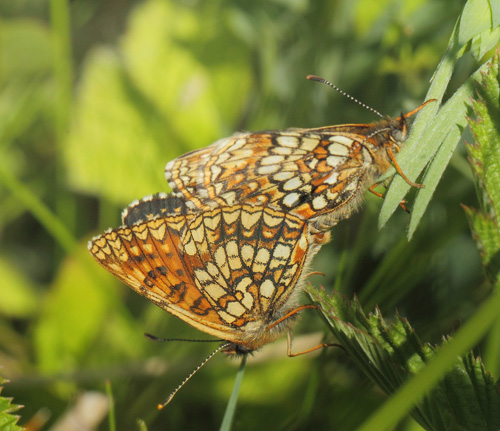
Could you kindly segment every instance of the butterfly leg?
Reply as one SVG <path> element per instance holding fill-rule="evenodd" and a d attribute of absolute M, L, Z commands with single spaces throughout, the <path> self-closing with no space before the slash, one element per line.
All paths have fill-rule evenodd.
<path fill-rule="evenodd" d="M 369 191 L 373 194 L 378 197 L 383 198 L 384 196 L 383 194 L 374 190 L 377 187 L 381 184 L 381 182 L 377 182 L 375 183 L 369 187 Z M 406 200 L 402 200 L 399 204 L 403 210 L 409 214 L 410 214 L 410 212 L 406 206 L 407 201 Z"/>
<path fill-rule="evenodd" d="M 332 347 L 334 346 L 343 348 L 338 344 L 331 344 L 323 343 L 311 348 L 301 352 L 293 353 L 291 352 L 292 346 L 292 337 L 291 332 L 289 329 L 287 332 L 287 354 L 289 357 L 293 357 L 312 352 L 321 348 L 328 347 Z M 305 309 L 318 309 L 318 307 L 309 303 L 308 305 L 303 305 L 292 310 L 271 325 L 269 328 L 270 329 L 275 326 L 299 312 Z"/>
<path fill-rule="evenodd" d="M 391 148 L 387 146 L 386 150 L 389 157 L 398 174 L 404 179 L 406 183 L 410 185 L 412 187 L 420 188 L 424 188 L 425 187 L 423 184 L 419 184 L 411 181 L 404 173 L 401 169 L 399 165 Z"/>
<path fill-rule="evenodd" d="M 331 344 L 323 343 L 315 346 L 306 350 L 300 352 L 294 353 L 291 352 L 292 348 L 292 336 L 291 331 L 287 331 L 287 355 L 290 357 L 294 357 L 313 352 L 314 351 L 322 348 L 329 347 L 341 347 L 342 349 L 342 346 L 338 344 Z"/>

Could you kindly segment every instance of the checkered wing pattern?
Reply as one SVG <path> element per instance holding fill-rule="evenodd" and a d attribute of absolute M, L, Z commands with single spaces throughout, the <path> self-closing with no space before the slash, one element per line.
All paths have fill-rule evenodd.
<path fill-rule="evenodd" d="M 390 118 L 367 125 L 361 124 L 350 124 L 311 129 L 295 129 L 239 134 L 218 141 L 206 148 L 188 153 L 168 163 L 165 169 L 165 175 L 175 195 L 183 197 L 190 208 L 202 208 L 208 205 L 232 205 L 239 202 L 261 205 L 270 205 L 311 221 L 316 228 L 323 231 L 334 225 L 339 220 L 348 216 L 358 206 L 364 191 L 394 164 L 398 173 L 404 176 L 395 162 L 394 154 L 398 153 L 408 134 L 407 120 L 431 101 L 427 101 L 415 110 L 396 118 Z"/>
<path fill-rule="evenodd" d="M 134 290 L 165 310 L 204 332 L 253 350 L 277 337 L 267 329 L 296 305 L 297 287 L 305 266 L 317 250 L 317 246 L 309 243 L 308 224 L 298 217 L 268 208 L 245 205 L 234 205 L 193 213 L 165 215 L 161 212 L 156 217 L 151 214 L 151 198 L 132 206 L 137 213 L 142 206 L 150 216 L 134 224 L 106 232 L 89 242 L 89 249 L 100 264 Z M 153 208 L 164 207 L 171 204 L 155 202 Z M 156 196 L 152 200 L 163 198 Z"/>
<path fill-rule="evenodd" d="M 168 163 L 166 167 L 166 177 L 175 194 L 183 195 L 191 205 L 200 208 L 208 202 L 214 201 L 221 205 L 231 205 L 237 202 L 260 204 L 270 204 L 309 219 L 334 211 L 340 211 L 368 186 L 372 180 L 388 167 L 387 162 L 382 165 L 374 162 L 374 152 L 369 150 L 371 145 L 379 145 L 379 140 L 386 138 L 379 135 L 367 139 L 373 126 L 350 125 L 318 129 L 292 130 L 242 134 L 218 141 L 209 147 L 186 154 Z"/>

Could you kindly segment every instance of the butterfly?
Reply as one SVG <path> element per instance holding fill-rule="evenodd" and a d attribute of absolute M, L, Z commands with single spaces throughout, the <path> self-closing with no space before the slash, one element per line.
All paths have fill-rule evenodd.
<path fill-rule="evenodd" d="M 392 166 L 411 186 L 422 187 L 410 181 L 401 170 L 395 158 L 409 134 L 409 119 L 433 99 L 427 101 L 412 111 L 395 118 L 386 118 L 371 124 L 348 124 L 316 128 L 240 133 L 217 141 L 208 147 L 190 152 L 167 163 L 165 170 L 165 176 L 174 194 L 183 197 L 190 209 L 203 208 L 209 201 L 224 206 L 241 202 L 254 205 L 268 205 L 307 220 L 320 232 L 326 231 L 340 220 L 348 217 L 360 204 L 364 192 L 368 188 L 378 195 L 373 189 L 377 185 L 376 180 Z M 309 75 L 309 79 L 326 83 L 339 91 L 334 85 L 321 78 Z"/>
<path fill-rule="evenodd" d="M 245 354 L 257 349 L 291 330 L 299 310 L 315 307 L 310 305 L 298 306 L 299 295 L 307 266 L 320 246 L 311 240 L 310 225 L 300 217 L 268 207 L 239 204 L 215 207 L 194 212 L 189 210 L 182 199 L 171 195 L 160 194 L 132 203 L 122 214 L 123 226 L 106 232 L 90 241 L 88 247 L 94 258 L 107 270 L 138 293 L 168 312 L 196 328 L 225 342 L 222 349 L 227 354 Z"/>

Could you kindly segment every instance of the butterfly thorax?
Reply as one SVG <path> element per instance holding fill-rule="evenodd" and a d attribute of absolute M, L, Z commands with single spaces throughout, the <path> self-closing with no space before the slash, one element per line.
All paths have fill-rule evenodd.
<path fill-rule="evenodd" d="M 274 341 L 282 336 L 286 332 L 292 329 L 296 322 L 297 314 L 290 317 L 274 326 L 271 324 L 265 324 L 262 322 L 253 322 L 244 326 L 244 338 L 237 342 L 231 342 L 227 349 L 222 350 L 228 355 L 238 355 L 251 353 L 259 349 L 263 346 Z M 250 327 L 254 324 L 254 330 Z"/>

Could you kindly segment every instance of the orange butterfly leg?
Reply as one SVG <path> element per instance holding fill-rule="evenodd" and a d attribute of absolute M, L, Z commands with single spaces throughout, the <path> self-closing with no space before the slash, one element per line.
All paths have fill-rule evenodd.
<path fill-rule="evenodd" d="M 322 348 L 331 347 L 339 347 L 343 349 L 343 347 L 339 344 L 334 343 L 332 344 L 323 343 L 308 349 L 300 352 L 294 353 L 291 352 L 292 348 L 292 336 L 290 331 L 288 331 L 287 334 L 287 353 L 288 357 L 294 357 L 313 352 L 314 351 Z"/>
<path fill-rule="evenodd" d="M 287 331 L 287 354 L 289 357 L 293 357 L 312 352 L 321 348 L 337 346 L 335 347 L 343 347 L 338 344 L 330 344 L 324 343 L 303 351 L 295 353 L 291 353 L 292 343 L 292 336 L 290 331 Z M 308 305 L 303 305 L 292 310 L 284 316 L 272 324 L 269 328 L 270 329 L 280 323 L 289 318 L 295 314 L 305 309 L 318 309 L 318 307 L 309 303 Z"/>
<path fill-rule="evenodd" d="M 397 172 L 410 186 L 419 188 L 423 188 L 426 187 L 422 184 L 415 183 L 413 182 L 404 174 L 396 160 L 396 159 L 392 150 L 390 147 L 387 147 L 387 152 Z"/>
<path fill-rule="evenodd" d="M 377 187 L 382 183 L 378 182 L 369 187 L 369 191 L 373 194 L 378 197 L 383 198 L 384 196 L 383 194 L 374 190 Z M 406 200 L 402 200 L 399 204 L 404 211 L 410 214 L 410 212 L 406 206 L 407 201 Z"/>

